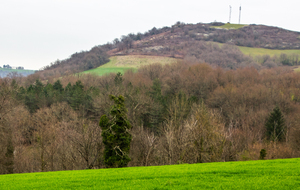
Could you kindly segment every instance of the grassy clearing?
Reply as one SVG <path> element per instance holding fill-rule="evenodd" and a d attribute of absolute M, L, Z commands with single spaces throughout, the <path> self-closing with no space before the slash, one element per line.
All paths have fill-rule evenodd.
<path fill-rule="evenodd" d="M 296 54 L 300 55 L 300 51 L 299 49 L 287 50 L 279 50 L 269 49 L 259 48 L 255 48 L 239 46 L 237 47 L 246 55 L 253 56 L 251 57 L 266 55 L 270 55 L 271 57 L 277 55 L 275 56 L 280 56 L 280 54 L 285 54 L 289 55 L 292 54 Z"/>
<path fill-rule="evenodd" d="M 163 65 L 167 64 L 171 64 L 177 61 L 175 60 L 177 59 L 173 58 L 157 56 L 134 55 L 128 55 L 126 56 L 114 56 L 110 58 L 110 62 L 97 68 L 91 70 L 85 71 L 82 73 L 87 73 L 99 75 L 103 75 L 111 73 L 115 73 L 119 72 L 123 73 L 127 70 L 132 68 L 135 72 L 140 67 L 146 65 L 158 63 Z"/>
<path fill-rule="evenodd" d="M 191 164 L 148 167 L 139 167 L 112 169 L 86 170 L 76 171 L 66 171 L 41 173 L 21 174 L 4 175 L 0 176 L 0 187 L 3 189 L 209 189 L 207 188 L 216 189 L 295 189 L 300 187 L 300 158 L 294 159 L 286 159 L 259 161 L 231 162 L 210 163 L 202 164 Z"/>
<path fill-rule="evenodd" d="M 285 50 L 275 49 L 255 48 L 252 47 L 236 46 L 237 47 L 240 49 L 243 54 L 250 56 L 254 58 L 257 56 L 270 55 L 268 56 L 272 57 L 276 55 L 278 57 L 282 54 L 290 55 L 295 54 L 300 55 L 300 49 L 289 49 Z M 211 43 L 216 44 L 220 47 L 224 45 L 223 43 L 213 42 L 208 42 Z"/>
<path fill-rule="evenodd" d="M 257 48 L 249 47 L 239 46 L 235 46 L 238 47 L 240 49 L 243 54 L 253 57 L 259 56 L 268 55 L 271 57 L 275 56 L 275 55 L 279 57 L 281 54 L 285 54 L 289 55 L 294 54 L 300 55 L 300 49 L 295 49 L 283 50 L 273 49 Z M 216 44 L 220 47 L 224 45 L 224 43 L 212 42 L 208 42 L 211 43 Z"/>
<path fill-rule="evenodd" d="M 124 74 L 124 72 L 130 69 L 133 69 L 134 71 L 138 70 L 133 68 L 127 67 L 118 67 L 114 68 L 114 67 L 107 68 L 103 67 L 103 68 L 98 67 L 98 68 L 82 72 L 85 74 L 93 74 L 101 76 L 107 74 L 112 73 L 116 73 L 120 72 L 120 73 Z"/>
<path fill-rule="evenodd" d="M 300 72 L 300 67 L 298 67 L 292 70 L 296 71 L 294 72 Z"/>
<path fill-rule="evenodd" d="M 229 24 L 227 23 L 221 26 L 212 26 L 212 28 L 216 28 L 229 29 L 236 29 L 243 28 L 243 27 L 248 25 L 238 24 Z"/>

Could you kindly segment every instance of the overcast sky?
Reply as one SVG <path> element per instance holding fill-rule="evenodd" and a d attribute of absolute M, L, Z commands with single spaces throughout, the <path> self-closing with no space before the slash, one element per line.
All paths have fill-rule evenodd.
<path fill-rule="evenodd" d="M 39 69 L 58 59 L 62 60 L 68 58 L 72 53 L 89 50 L 94 46 L 104 44 L 129 33 L 145 32 L 154 27 L 160 28 L 166 26 L 171 26 L 177 21 L 188 23 L 207 23 L 215 21 L 228 22 L 229 18 L 229 5 L 232 5 L 232 14 L 231 23 L 238 23 L 238 14 L 239 6 L 242 6 L 241 24 L 262 24 L 281 27 L 289 30 L 300 31 L 300 0 L 285 0 L 285 1 L 273 0 L 194 0 L 98 0 L 0 0 L 0 67 L 4 64 L 8 64 L 12 66 L 23 66 L 27 69 Z"/>

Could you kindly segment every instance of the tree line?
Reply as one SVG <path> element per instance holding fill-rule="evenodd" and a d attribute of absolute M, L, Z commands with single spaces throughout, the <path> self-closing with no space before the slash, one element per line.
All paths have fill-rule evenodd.
<path fill-rule="evenodd" d="M 73 54 L 68 58 L 64 60 L 57 60 L 42 68 L 41 69 L 36 75 L 44 79 L 49 78 L 56 78 L 62 76 L 73 74 L 99 67 L 100 66 L 108 62 L 109 62 L 108 56 L 106 52 L 108 47 L 104 46 L 96 46 L 91 49 L 92 50 L 87 51 L 77 52 Z"/>
<path fill-rule="evenodd" d="M 123 76 L 119 73 L 100 77 L 89 75 L 70 75 L 59 79 L 45 80 L 34 80 L 30 77 L 24 78 L 16 76 L 9 78 L 0 79 L 0 173 L 15 173 L 100 168 L 108 167 L 104 155 L 112 154 L 105 152 L 105 140 L 102 134 L 104 129 L 98 125 L 102 115 L 111 115 L 114 103 L 111 99 L 111 95 L 124 97 L 124 105 L 128 111 L 127 117 L 131 127 L 126 130 L 130 135 L 131 142 L 127 161 L 129 166 L 141 166 L 222 161 L 231 161 L 298 157 L 300 153 L 299 134 L 300 91 L 299 89 L 300 75 L 284 68 L 262 69 L 258 70 L 252 66 L 234 70 L 228 70 L 206 64 L 198 64 L 185 60 L 172 65 L 163 65 L 156 64 L 142 67 L 135 73 L 128 71 Z M 111 123 L 112 116 L 107 119 L 103 119 L 101 123 Z"/>

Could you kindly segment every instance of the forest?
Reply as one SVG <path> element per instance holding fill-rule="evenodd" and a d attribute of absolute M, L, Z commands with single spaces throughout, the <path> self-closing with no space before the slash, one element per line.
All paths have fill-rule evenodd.
<path fill-rule="evenodd" d="M 16 173 L 105 168 L 103 157 L 104 147 L 99 121 L 101 116 L 109 113 L 113 103 L 109 97 L 122 95 L 125 100 L 125 105 L 128 111 L 127 116 L 132 127 L 129 132 L 132 137 L 129 156 L 131 160 L 127 166 L 146 166 L 193 163 L 238 161 L 264 159 L 291 158 L 300 156 L 300 85 L 300 75 L 285 67 L 277 67 L 273 68 L 263 67 L 257 68 L 251 64 L 230 70 L 219 65 L 200 64 L 191 59 L 182 59 L 175 64 L 163 66 L 159 64 L 148 65 L 141 68 L 136 72 L 128 71 L 123 75 L 119 73 L 100 77 L 91 75 L 66 75 L 62 77 L 50 77 L 46 80 L 35 75 L 26 77 L 12 76 L 0 79 L 0 174 Z M 241 60 L 251 63 L 250 59 Z M 60 62 L 55 65 L 65 64 Z"/>

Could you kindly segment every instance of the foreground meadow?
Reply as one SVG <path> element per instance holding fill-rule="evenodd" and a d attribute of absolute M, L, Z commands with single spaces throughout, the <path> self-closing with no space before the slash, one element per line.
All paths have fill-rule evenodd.
<path fill-rule="evenodd" d="M 199 164 L 193 164 L 173 165 L 149 167 L 137 167 L 109 169 L 87 170 L 37 173 L 4 175 L 0 176 L 0 185 L 1 189 L 295 189 L 300 188 L 300 158 L 294 159 L 284 159 L 260 161 L 230 162 L 226 162 Z"/>

